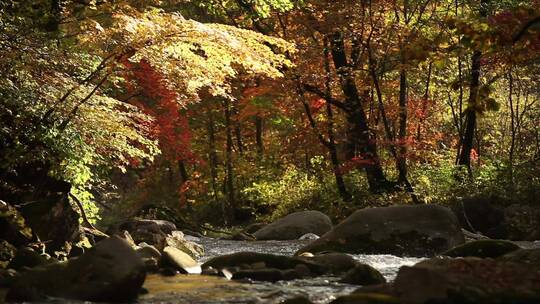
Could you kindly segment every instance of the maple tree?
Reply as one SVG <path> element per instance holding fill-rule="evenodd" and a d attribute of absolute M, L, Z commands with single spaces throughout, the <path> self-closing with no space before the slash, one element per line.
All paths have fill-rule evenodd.
<path fill-rule="evenodd" d="M 387 0 L 365 1 L 216 0 L 70 1 L 40 0 L 30 2 L 12 0 L 0 2 L 0 158 L 2 189 L 6 193 L 15 191 L 14 176 L 37 163 L 47 163 L 48 174 L 71 183 L 71 194 L 79 198 L 92 215 L 110 208 L 135 210 L 152 201 L 182 212 L 197 209 L 215 222 L 231 224 L 249 212 L 273 217 L 290 209 L 319 208 L 339 217 L 352 207 L 384 199 L 411 202 L 449 201 L 450 197 L 495 189 L 506 196 L 513 191 L 531 196 L 527 186 L 538 181 L 539 131 L 538 80 L 540 46 L 538 1 L 505 1 Z"/>

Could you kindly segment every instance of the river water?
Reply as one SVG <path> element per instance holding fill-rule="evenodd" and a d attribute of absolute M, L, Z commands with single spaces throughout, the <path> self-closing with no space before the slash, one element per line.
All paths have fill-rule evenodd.
<path fill-rule="evenodd" d="M 300 296 L 307 297 L 315 303 L 328 303 L 340 295 L 347 294 L 355 290 L 359 286 L 338 283 L 339 278 L 333 277 L 322 277 L 290 281 L 282 281 L 274 283 L 227 281 L 225 278 L 194 275 L 179 275 L 172 277 L 164 277 L 156 275 L 149 275 L 145 283 L 145 287 L 149 293 L 138 298 L 140 303 L 186 303 L 201 304 L 205 303 L 218 304 L 249 303 L 271 304 L 280 302 L 285 299 Z M 204 246 L 206 254 L 199 262 L 203 262 L 215 256 L 237 252 L 247 251 L 285 255 L 292 255 L 301 247 L 310 242 L 309 240 L 282 241 L 256 241 L 250 242 L 221 240 L 209 238 L 196 238 L 187 236 L 187 238 Z M 418 258 L 402 258 L 389 255 L 353 255 L 358 261 L 371 265 L 377 269 L 389 280 L 393 280 L 399 268 L 404 265 L 412 265 L 422 260 Z"/>

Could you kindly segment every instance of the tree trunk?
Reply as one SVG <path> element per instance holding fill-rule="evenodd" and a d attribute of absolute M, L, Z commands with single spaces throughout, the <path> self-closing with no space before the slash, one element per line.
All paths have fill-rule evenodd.
<path fill-rule="evenodd" d="M 240 122 L 236 119 L 234 120 L 236 120 L 234 124 L 235 126 L 234 130 L 238 148 L 238 152 L 241 154 L 242 154 L 244 150 L 244 146 L 242 138 L 241 127 L 241 126 Z M 238 110 L 236 106 L 233 106 L 233 111 L 236 117 L 238 116 Z"/>
<path fill-rule="evenodd" d="M 356 86 L 354 79 L 347 61 L 343 39 L 341 33 L 337 32 L 333 36 L 331 40 L 331 51 L 334 65 L 340 76 L 341 82 L 341 88 L 345 97 L 345 104 L 348 109 L 346 116 L 348 127 L 347 128 L 346 157 L 350 160 L 360 156 L 366 171 L 369 187 L 371 192 L 384 192 L 388 190 L 389 184 L 384 174 L 378 155 L 377 150 L 376 139 L 370 135 L 370 131 L 366 115 L 362 106 L 362 101 Z"/>
<path fill-rule="evenodd" d="M 346 184 L 345 184 L 342 173 L 340 169 L 340 164 L 338 156 L 337 149 L 335 142 L 335 138 L 333 128 L 333 112 L 330 104 L 327 102 L 327 116 L 329 121 L 328 130 L 328 137 L 329 135 L 328 146 L 329 153 L 333 169 L 337 187 L 340 195 L 343 201 L 348 202 L 352 200 L 352 198 L 350 194 L 347 190 Z"/>
<path fill-rule="evenodd" d="M 230 100 L 226 99 L 224 103 L 225 120 L 226 128 L 226 186 L 228 202 L 228 216 L 225 220 L 229 220 L 234 221 L 234 211 L 236 207 L 235 194 L 234 183 L 233 162 L 232 158 L 233 148 L 233 138 L 231 122 L 231 109 Z"/>
<path fill-rule="evenodd" d="M 466 111 L 465 129 L 463 135 L 459 157 L 458 165 L 466 166 L 470 176 L 472 176 L 471 163 L 470 155 L 473 146 L 476 124 L 476 111 L 475 106 L 477 102 L 480 81 L 481 59 L 482 53 L 479 51 L 474 51 L 471 61 L 471 76 L 469 100 L 468 103 L 469 107 Z"/>
<path fill-rule="evenodd" d="M 217 160 L 216 144 L 215 133 L 215 126 L 213 114 L 210 108 L 208 115 L 207 129 L 208 135 L 208 148 L 209 150 L 208 155 L 210 167 L 211 179 L 211 185 L 214 199 L 217 203 L 218 200 L 217 181 L 218 176 L 217 171 L 217 165 L 218 167 Z M 226 214 L 226 207 L 224 204 L 222 207 L 223 216 L 227 215 Z"/>
<path fill-rule="evenodd" d="M 407 85 L 407 75 L 406 71 L 403 67 L 400 71 L 400 80 L 399 103 L 399 127 L 398 138 L 399 144 L 397 164 L 399 176 L 398 177 L 398 183 L 404 183 L 407 179 L 407 145 L 406 141 L 407 137 Z"/>
<path fill-rule="evenodd" d="M 326 104 L 328 123 L 327 127 L 328 139 L 327 146 L 323 139 L 323 143 L 328 149 L 336 183 L 340 196 L 344 202 L 348 202 L 352 200 L 352 196 L 348 191 L 341 172 L 337 149 L 335 141 L 334 126 L 334 117 L 331 103 L 327 101 Z M 325 38 L 323 42 L 324 44 L 324 52 L 323 50 L 325 73 L 325 90 L 326 100 L 328 100 L 332 97 L 330 76 L 331 74 L 329 44 L 328 39 Z"/>

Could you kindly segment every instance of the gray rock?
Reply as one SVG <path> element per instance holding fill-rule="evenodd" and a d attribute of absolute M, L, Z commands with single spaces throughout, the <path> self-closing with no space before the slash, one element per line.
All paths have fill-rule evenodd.
<path fill-rule="evenodd" d="M 146 244 L 147 243 L 140 243 L 138 247 L 139 247 L 136 251 L 139 256 L 143 259 L 149 258 L 153 258 L 159 261 L 160 260 L 162 256 L 161 252 L 154 247 L 154 246 Z"/>
<path fill-rule="evenodd" d="M 105 302 L 126 302 L 134 300 L 137 296 L 146 276 L 145 266 L 134 250 L 123 240 L 114 236 L 102 241 L 79 257 L 64 263 L 56 263 L 32 269 L 22 274 L 11 286 L 6 297 L 7 301 L 39 301 L 51 297 L 56 297 L 86 301 Z"/>
<path fill-rule="evenodd" d="M 174 247 L 166 246 L 163 252 L 164 260 L 169 264 L 179 270 L 180 272 L 190 274 L 200 274 L 202 270 L 198 263 L 190 256 L 182 251 Z"/>
<path fill-rule="evenodd" d="M 252 234 L 259 240 L 295 240 L 308 233 L 313 233 L 317 235 L 321 235 L 332 229 L 332 223 L 329 217 L 321 212 L 317 211 L 303 211 L 290 214 L 270 224 L 265 226 Z"/>
<path fill-rule="evenodd" d="M 197 259 L 204 255 L 204 248 L 200 245 L 196 243 L 189 241 L 184 238 L 184 234 L 180 231 L 173 231 L 170 235 L 166 236 L 165 241 L 166 246 L 173 247 L 180 250 L 189 255 L 194 259 Z"/>
<path fill-rule="evenodd" d="M 435 205 L 416 205 L 414 206 L 400 206 L 362 209 L 357 211 L 320 238 L 300 249 L 297 254 L 305 252 L 339 251 L 351 253 L 384 254 L 419 256 L 434 255 L 440 253 L 464 242 L 464 237 L 456 217 L 448 208 Z"/>

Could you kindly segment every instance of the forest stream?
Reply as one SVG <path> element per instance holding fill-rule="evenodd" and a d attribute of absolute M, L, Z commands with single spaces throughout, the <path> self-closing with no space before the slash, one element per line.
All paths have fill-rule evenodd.
<path fill-rule="evenodd" d="M 252 281 L 248 282 L 229 281 L 224 278 L 212 276 L 186 275 L 177 275 L 173 277 L 165 277 L 158 275 L 148 275 L 144 287 L 150 292 L 138 298 L 140 303 L 277 303 L 285 299 L 300 296 L 308 297 L 313 303 L 328 303 L 340 295 L 349 294 L 359 286 L 339 283 L 338 278 L 328 276 L 289 281 L 281 281 L 274 283 Z M 309 240 L 277 241 L 237 241 L 221 240 L 210 238 L 192 238 L 192 240 L 204 246 L 207 254 L 200 260 L 203 262 L 213 257 L 236 252 L 247 251 L 291 256 L 300 248 L 310 242 Z M 404 265 L 412 265 L 423 259 L 419 258 L 402 258 L 390 255 L 353 255 L 356 259 L 377 269 L 389 280 L 394 279 L 398 269 Z"/>

